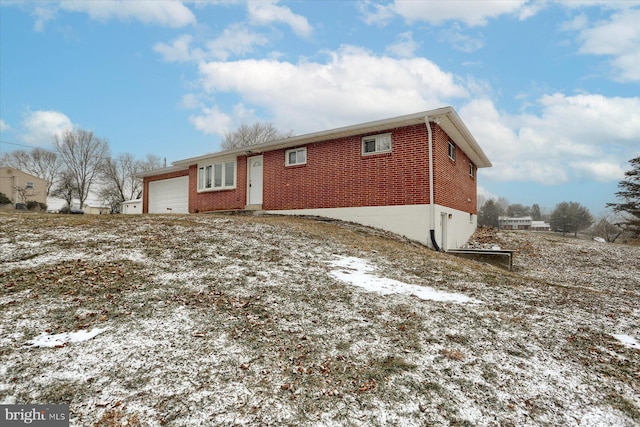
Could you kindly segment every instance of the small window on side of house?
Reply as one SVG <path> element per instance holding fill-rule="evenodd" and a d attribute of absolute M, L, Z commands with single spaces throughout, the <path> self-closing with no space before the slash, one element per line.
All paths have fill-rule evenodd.
<path fill-rule="evenodd" d="M 34 182 L 27 181 L 25 187 L 28 190 L 33 190 L 35 187 Z"/>
<path fill-rule="evenodd" d="M 455 160 L 456 156 L 456 148 L 454 144 L 450 141 L 448 143 L 448 156 L 451 160 Z"/>
<path fill-rule="evenodd" d="M 474 164 L 470 162 L 470 166 L 469 173 L 471 178 L 474 178 L 475 174 L 475 169 Z"/>
<path fill-rule="evenodd" d="M 391 132 L 386 134 L 376 135 L 364 137 L 362 139 L 362 155 L 368 155 L 382 153 L 387 153 L 392 151 L 392 143 Z"/>
<path fill-rule="evenodd" d="M 288 166 L 301 165 L 306 164 L 307 160 L 307 151 L 306 146 L 302 148 L 293 149 L 285 151 L 285 165 Z"/>

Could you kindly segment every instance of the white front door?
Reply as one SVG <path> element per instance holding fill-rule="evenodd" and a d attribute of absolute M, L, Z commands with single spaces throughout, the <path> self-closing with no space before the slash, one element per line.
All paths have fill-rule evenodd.
<path fill-rule="evenodd" d="M 248 198 L 247 205 L 258 205 L 262 204 L 263 198 L 263 156 L 258 156 L 250 157 L 247 159 L 248 163 Z"/>

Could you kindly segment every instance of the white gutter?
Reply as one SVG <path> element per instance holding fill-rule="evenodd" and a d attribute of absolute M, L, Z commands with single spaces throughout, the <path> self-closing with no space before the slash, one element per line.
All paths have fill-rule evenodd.
<path fill-rule="evenodd" d="M 429 167 L 429 195 L 431 215 L 430 237 L 433 247 L 436 251 L 441 251 L 435 239 L 435 219 L 436 211 L 435 206 L 434 187 L 433 152 L 433 136 L 430 124 L 431 120 L 427 114 L 425 117 L 425 123 L 427 127 L 428 137 L 428 145 Z"/>

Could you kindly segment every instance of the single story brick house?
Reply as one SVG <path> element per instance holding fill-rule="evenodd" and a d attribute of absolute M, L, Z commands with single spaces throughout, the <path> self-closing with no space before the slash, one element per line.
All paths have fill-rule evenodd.
<path fill-rule="evenodd" d="M 492 164 L 453 108 L 446 107 L 433 110 L 298 136 L 247 147 L 203 155 L 174 162 L 171 167 L 141 173 L 144 183 L 142 213 L 192 213 L 225 210 L 253 209 L 276 214 L 321 216 L 358 223 L 394 232 L 438 250 L 446 250 L 462 246 L 475 230 L 477 222 L 477 170 Z"/>

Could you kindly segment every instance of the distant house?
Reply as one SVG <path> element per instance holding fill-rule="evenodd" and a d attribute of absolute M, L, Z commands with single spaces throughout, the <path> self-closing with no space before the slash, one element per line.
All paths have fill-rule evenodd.
<path fill-rule="evenodd" d="M 95 203 L 85 203 L 83 207 L 83 210 L 85 214 L 109 214 L 111 211 L 111 207 L 103 204 Z"/>
<path fill-rule="evenodd" d="M 142 214 L 142 199 L 134 199 L 136 200 L 131 200 L 123 202 L 122 204 L 121 213 L 126 214 Z"/>
<path fill-rule="evenodd" d="M 544 231 L 550 231 L 550 224 L 543 221 L 534 221 L 531 216 L 519 217 L 512 217 L 500 216 L 499 219 L 499 228 L 509 230 L 521 230 Z"/>
<path fill-rule="evenodd" d="M 477 169 L 492 166 L 487 157 L 452 107 L 433 110 L 283 139 L 243 148 L 204 155 L 174 162 L 171 167 L 143 173 L 144 185 L 142 209 L 144 213 L 191 213 L 224 210 L 261 210 L 267 213 L 321 216 L 354 222 L 387 230 L 438 249 L 458 248 L 464 244 L 475 230 L 477 222 Z"/>
<path fill-rule="evenodd" d="M 530 230 L 532 222 L 532 217 L 528 216 L 524 217 L 512 217 L 500 216 L 498 221 L 500 229 L 515 230 Z"/>
<path fill-rule="evenodd" d="M 40 203 L 46 203 L 46 197 L 48 182 L 45 180 L 11 167 L 0 167 L 0 192 L 6 195 L 11 201 L 14 207 L 19 203 L 26 203 L 29 201 L 34 201 Z"/>
<path fill-rule="evenodd" d="M 532 221 L 531 226 L 531 230 L 536 231 L 550 231 L 550 224 L 543 221 Z"/>

